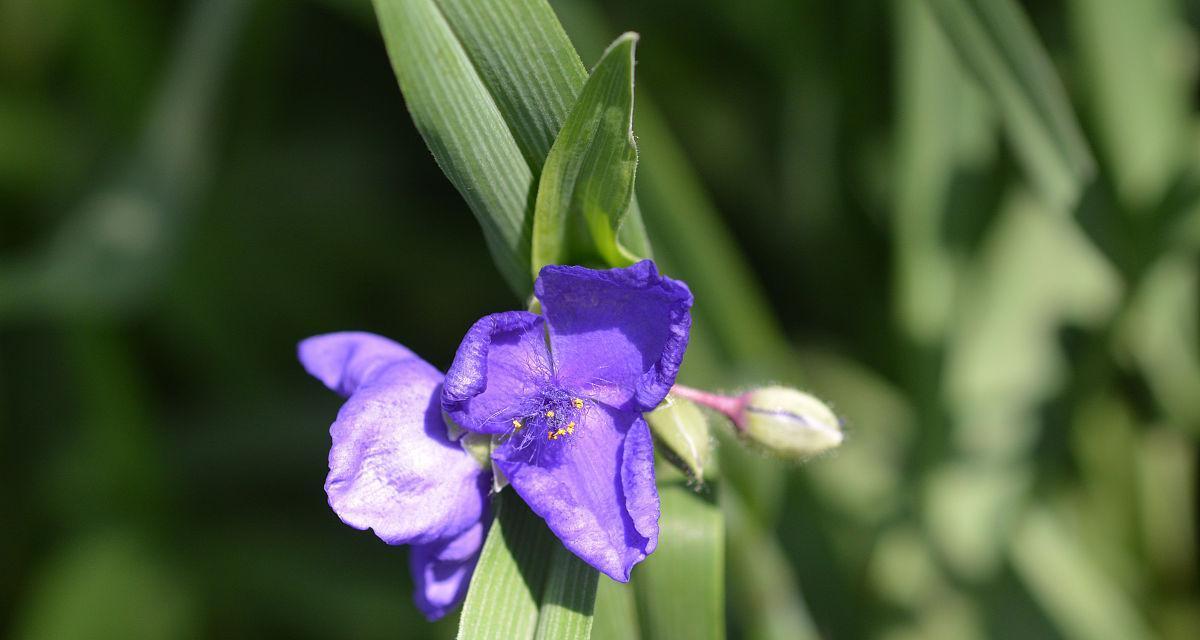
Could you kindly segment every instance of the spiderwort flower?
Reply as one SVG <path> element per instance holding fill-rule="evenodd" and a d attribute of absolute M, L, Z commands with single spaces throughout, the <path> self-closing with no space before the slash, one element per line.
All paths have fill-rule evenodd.
<path fill-rule="evenodd" d="M 448 415 L 465 430 L 497 436 L 492 458 L 514 489 L 572 552 L 616 581 L 628 581 L 631 567 L 654 551 L 658 535 L 659 502 L 655 484 L 651 433 L 641 414 L 655 408 L 672 387 L 688 343 L 692 296 L 685 284 L 659 275 L 652 261 L 644 261 L 627 268 L 600 271 L 570 266 L 543 267 L 534 286 L 544 315 L 515 311 L 485 316 L 469 329 L 447 374 L 441 402 Z"/>
<path fill-rule="evenodd" d="M 299 344 L 299 358 L 309 373 L 347 399 L 331 428 L 332 444 L 325 488 L 330 505 L 344 523 L 358 529 L 372 529 L 386 544 L 411 544 L 410 565 L 416 587 L 414 599 L 429 620 L 440 618 L 462 600 L 481 549 L 488 512 L 486 498 L 490 477 L 478 460 L 448 438 L 439 401 L 443 374 L 404 347 L 385 338 L 367 333 L 348 332 L 314 336 Z"/>

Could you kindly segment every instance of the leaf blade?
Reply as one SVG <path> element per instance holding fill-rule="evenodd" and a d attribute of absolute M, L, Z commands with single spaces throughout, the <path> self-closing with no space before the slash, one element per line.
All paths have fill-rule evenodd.
<path fill-rule="evenodd" d="M 555 545 L 544 591 L 536 635 L 539 640 L 575 639 L 586 640 L 590 637 L 593 624 L 593 616 L 598 583 L 599 573 L 561 545 Z"/>
<path fill-rule="evenodd" d="M 1095 163 L 1071 107 L 1065 90 L 1047 54 L 1022 9 L 1013 0 L 927 0 L 928 5 L 962 61 L 989 95 L 1004 118 L 1006 129 L 1029 178 L 1055 208 L 1070 209 L 1095 174 Z"/>
<path fill-rule="evenodd" d="M 417 127 L 441 168 L 468 204 L 483 229 L 487 245 L 501 273 L 514 291 L 526 295 L 531 288 L 527 278 L 528 250 L 527 220 L 533 175 L 504 117 L 465 49 L 434 0 L 374 0 L 374 4 L 391 62 L 411 115 Z"/>
<path fill-rule="evenodd" d="M 549 4 L 542 0 L 511 0 L 504 2 L 480 2 L 476 0 L 436 0 L 438 6 L 459 39 L 500 111 L 521 151 L 535 175 L 540 172 L 556 136 L 587 79 L 587 71 Z"/>
<path fill-rule="evenodd" d="M 458 636 L 459 640 L 480 640 L 516 638 L 531 638 L 538 627 L 539 607 L 553 547 L 557 543 L 539 518 L 530 511 L 527 506 L 511 493 L 507 496 L 497 498 L 494 503 L 497 514 L 489 531 L 471 582 L 461 615 Z"/>
<path fill-rule="evenodd" d="M 708 423 L 706 417 L 694 403 L 679 397 L 668 396 L 668 400 L 645 417 L 654 434 L 678 461 L 682 463 L 693 478 L 703 481 L 712 457 L 712 449 Z"/>
<path fill-rule="evenodd" d="M 660 484 L 659 493 L 662 510 L 659 545 L 655 552 L 641 564 L 633 579 L 636 590 L 644 638 L 678 638 L 722 640 L 725 636 L 724 577 L 725 552 L 724 517 L 710 495 L 701 495 L 687 488 L 682 475 L 668 465 L 659 465 Z"/>
<path fill-rule="evenodd" d="M 626 33 L 615 40 L 604 53 L 584 87 L 550 150 L 539 184 L 534 216 L 531 257 L 534 276 L 543 266 L 594 253 L 611 266 L 626 266 L 638 257 L 619 245 L 618 235 L 632 199 L 637 160 L 637 151 L 632 132 L 633 106 L 633 69 L 637 34 Z M 580 235 L 591 238 L 588 248 L 572 246 Z"/>

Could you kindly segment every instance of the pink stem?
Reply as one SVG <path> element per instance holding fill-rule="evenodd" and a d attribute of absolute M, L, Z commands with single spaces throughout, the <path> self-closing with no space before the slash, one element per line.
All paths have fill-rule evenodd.
<path fill-rule="evenodd" d="M 679 384 L 672 387 L 671 393 L 724 414 L 740 428 L 741 417 L 746 401 L 741 397 L 732 397 L 711 393 Z"/>

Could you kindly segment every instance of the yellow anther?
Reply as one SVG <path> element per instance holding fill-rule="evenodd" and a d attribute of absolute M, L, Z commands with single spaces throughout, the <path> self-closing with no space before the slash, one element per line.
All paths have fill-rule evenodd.
<path fill-rule="evenodd" d="M 573 398 L 572 401 L 573 406 L 577 409 L 582 409 L 584 405 L 583 401 L 579 398 Z"/>
<path fill-rule="evenodd" d="M 569 434 L 573 434 L 575 427 L 575 422 L 572 421 L 567 424 L 566 431 Z"/>
<path fill-rule="evenodd" d="M 554 410 L 549 410 L 545 412 L 545 417 L 550 418 L 554 418 L 555 414 Z"/>
<path fill-rule="evenodd" d="M 513 419 L 512 422 L 513 427 L 515 430 L 519 430 L 523 428 L 523 423 L 518 419 Z"/>

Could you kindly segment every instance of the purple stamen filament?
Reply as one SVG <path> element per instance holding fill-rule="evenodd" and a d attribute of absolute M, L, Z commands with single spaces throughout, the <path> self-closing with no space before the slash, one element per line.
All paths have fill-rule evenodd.
<path fill-rule="evenodd" d="M 523 449 L 538 440 L 555 441 L 574 434 L 584 423 L 586 404 L 584 399 L 559 388 L 544 389 L 515 411 L 518 417 L 512 418 L 510 437 L 518 438 L 517 449 Z"/>

